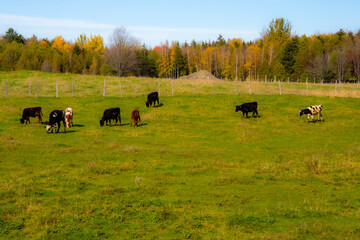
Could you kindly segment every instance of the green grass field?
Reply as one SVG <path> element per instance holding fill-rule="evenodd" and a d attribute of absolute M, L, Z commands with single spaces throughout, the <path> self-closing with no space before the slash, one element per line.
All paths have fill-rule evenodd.
<path fill-rule="evenodd" d="M 163 107 L 145 108 L 145 96 L 131 97 L 41 97 L 37 98 L 13 97 L 0 99 L 0 239 L 7 239 L 256 239 L 360 239 L 360 99 L 287 95 L 204 95 L 195 96 L 159 97 Z M 62 126 L 58 134 L 46 134 L 45 125 L 37 124 L 37 119 L 31 118 L 31 124 L 23 125 L 19 122 L 24 107 L 42 106 L 44 115 L 43 120 L 47 121 L 51 110 L 72 107 L 74 111 L 74 126 L 64 135 Z M 122 126 L 100 127 L 99 123 L 103 110 L 110 107 L 121 107 Z M 308 123 L 298 115 L 299 109 L 316 104 L 323 104 L 324 122 Z M 235 113 L 235 105 L 251 101 L 258 101 L 260 118 L 243 118 L 241 113 Z M 143 124 L 140 128 L 130 127 L 130 114 L 133 109 L 139 109 Z"/>

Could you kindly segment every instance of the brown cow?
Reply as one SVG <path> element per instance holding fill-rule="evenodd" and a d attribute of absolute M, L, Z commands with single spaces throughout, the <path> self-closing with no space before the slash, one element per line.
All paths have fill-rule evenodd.
<path fill-rule="evenodd" d="M 140 115 L 138 110 L 133 110 L 131 114 L 131 123 L 130 125 L 131 127 L 133 122 L 135 124 L 133 125 L 137 127 L 139 122 L 141 122 Z"/>
<path fill-rule="evenodd" d="M 67 108 L 65 111 L 65 115 L 66 127 L 69 128 L 70 128 L 70 123 L 73 127 L 73 112 L 72 108 Z"/>

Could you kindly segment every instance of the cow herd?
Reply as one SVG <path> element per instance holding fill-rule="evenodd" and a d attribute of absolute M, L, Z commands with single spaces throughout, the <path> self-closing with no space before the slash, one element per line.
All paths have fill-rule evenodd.
<path fill-rule="evenodd" d="M 58 133 L 62 122 L 64 127 L 64 133 L 66 133 L 66 128 L 70 128 L 70 126 L 73 126 L 73 118 L 74 114 L 72 108 L 67 108 L 65 111 L 61 110 L 55 110 L 50 113 L 48 125 L 45 127 L 48 134 L 54 132 Z M 121 125 L 120 107 L 110 108 L 105 110 L 102 117 L 100 121 L 100 126 L 109 125 L 111 126 L 111 120 L 115 120 L 115 126 L 119 121 L 119 125 Z M 39 123 L 42 123 L 42 116 L 43 116 L 41 107 L 33 107 L 31 108 L 25 108 L 23 111 L 22 117 L 19 121 L 23 124 L 26 123 L 30 123 L 30 117 L 39 117 Z M 235 112 L 241 111 L 244 117 L 249 118 L 248 113 L 252 113 L 252 117 L 260 117 L 257 110 L 258 104 L 257 102 L 252 102 L 248 103 L 244 103 L 235 107 Z M 313 116 L 318 114 L 318 120 L 324 121 L 321 113 L 322 109 L 322 105 L 314 105 L 316 106 L 311 106 L 301 110 L 300 109 L 299 116 L 306 114 L 309 123 L 310 116 L 313 122 Z M 158 92 L 153 92 L 147 95 L 147 100 L 145 103 L 147 107 L 154 105 L 154 108 L 157 101 L 158 106 L 160 106 Z M 136 109 L 131 112 L 131 121 L 130 126 L 137 126 L 141 125 L 141 120 L 139 110 Z"/>

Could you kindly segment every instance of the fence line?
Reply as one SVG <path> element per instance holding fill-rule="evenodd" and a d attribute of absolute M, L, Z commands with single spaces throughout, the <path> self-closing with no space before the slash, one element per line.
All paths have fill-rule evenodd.
<path fill-rule="evenodd" d="M 161 96 L 174 96 L 176 91 L 177 95 L 209 95 L 226 94 L 230 95 L 247 94 L 285 94 L 310 95 L 340 97 L 360 97 L 360 90 L 359 83 L 352 84 L 344 83 L 325 84 L 321 81 L 310 84 L 307 78 L 305 83 L 290 82 L 289 79 L 282 81 L 276 77 L 270 82 L 266 75 L 264 79 L 257 80 L 244 79 L 237 81 L 209 80 L 194 80 L 154 79 L 137 80 L 123 78 L 117 79 L 112 79 L 90 80 L 77 82 L 73 80 L 56 79 L 55 81 L 47 81 L 47 82 L 32 78 L 25 80 L 0 80 L 0 97 L 52 97 L 55 95 L 56 98 L 62 97 L 91 96 L 97 95 L 100 90 L 100 96 L 132 97 L 143 96 L 149 93 L 157 90 Z"/>

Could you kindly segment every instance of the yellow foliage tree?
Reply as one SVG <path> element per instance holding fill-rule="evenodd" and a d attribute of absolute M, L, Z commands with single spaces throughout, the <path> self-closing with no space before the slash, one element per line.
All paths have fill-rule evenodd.
<path fill-rule="evenodd" d="M 64 53 L 69 54 L 71 49 L 71 45 L 65 41 L 63 37 L 62 36 L 58 36 L 56 37 L 55 37 L 53 41 L 52 46 L 54 49 L 58 49 L 61 52 L 66 52 Z"/>

